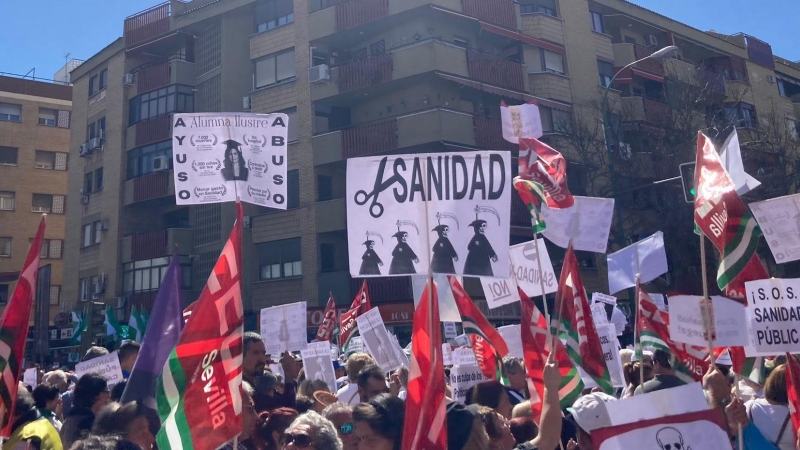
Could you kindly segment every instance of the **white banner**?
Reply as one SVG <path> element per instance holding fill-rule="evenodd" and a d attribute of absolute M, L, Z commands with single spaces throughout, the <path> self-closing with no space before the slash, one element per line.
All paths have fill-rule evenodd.
<path fill-rule="evenodd" d="M 542 295 L 540 280 L 544 284 L 545 294 L 556 292 L 558 280 L 553 269 L 552 264 L 543 238 L 536 241 L 541 259 L 541 274 L 536 259 L 536 248 L 533 241 L 523 243 L 511 246 L 509 250 L 510 262 L 510 277 L 506 279 L 498 278 L 480 277 L 488 308 L 493 309 L 508 304 L 520 301 L 518 287 L 522 289 L 525 294 L 532 298 Z"/>
<path fill-rule="evenodd" d="M 510 224 L 511 178 L 511 159 L 508 151 L 463 152 L 378 156 L 347 159 L 347 218 L 350 273 L 355 277 L 396 276 L 430 272 L 440 273 L 507 278 Z"/>
<path fill-rule="evenodd" d="M 652 235 L 614 253 L 607 255 L 609 292 L 613 294 L 627 288 L 634 287 L 637 273 L 639 273 L 641 283 L 647 283 L 668 271 L 667 257 L 664 246 L 663 233 L 659 231 Z"/>
<path fill-rule="evenodd" d="M 702 296 L 670 296 L 669 323 L 670 338 L 674 341 L 699 346 L 708 346 L 708 341 L 705 332 L 701 307 Z M 750 344 L 744 305 L 731 299 L 719 296 L 711 296 L 716 333 L 715 347 L 740 346 L 746 346 Z"/>
<path fill-rule="evenodd" d="M 596 303 L 599 302 L 612 305 L 617 305 L 617 298 L 614 296 L 596 292 L 592 294 L 592 303 Z"/>
<path fill-rule="evenodd" d="M 531 103 L 520 105 L 506 106 L 502 103 L 500 108 L 503 138 L 508 141 L 517 144 L 520 138 L 540 138 L 543 134 L 540 111 L 538 105 Z"/>
<path fill-rule="evenodd" d="M 452 358 L 452 348 L 450 344 L 448 343 L 444 343 L 443 345 L 442 343 L 443 365 L 446 366 L 451 366 L 453 365 Z"/>
<path fill-rule="evenodd" d="M 331 392 L 336 392 L 336 379 L 331 357 L 331 347 L 329 341 L 323 341 L 308 344 L 306 348 L 300 351 L 303 362 L 304 371 L 306 375 L 306 379 L 313 380 L 322 380 L 326 382 Z"/>
<path fill-rule="evenodd" d="M 450 369 L 450 382 L 453 400 L 463 404 L 465 401 L 468 389 L 473 386 L 487 380 L 483 376 L 483 375 L 480 369 L 477 365 L 458 365 Z"/>
<path fill-rule="evenodd" d="M 399 355 L 397 347 L 394 345 L 382 319 L 377 305 L 364 314 L 356 318 L 360 335 L 368 352 L 373 358 L 378 366 L 385 372 L 390 372 L 395 370 L 404 365 L 404 358 Z"/>
<path fill-rule="evenodd" d="M 191 113 L 187 114 L 175 114 L 173 118 L 173 161 L 176 204 L 180 205 L 216 203 L 234 201 L 239 197 L 241 201 L 272 208 L 287 209 L 287 140 L 288 116 L 282 113 L 270 114 L 235 113 Z M 167 162 L 161 162 L 163 169 L 167 169 Z"/>
<path fill-rule="evenodd" d="M 23 376 L 23 384 L 30 386 L 31 389 L 37 387 L 38 383 L 38 369 L 34 367 L 32 368 L 25 369 Z"/>
<path fill-rule="evenodd" d="M 752 347 L 752 353 L 748 351 L 747 356 L 765 356 L 782 354 L 786 352 L 795 353 L 800 353 L 800 279 L 774 279 L 769 279 L 746 282 L 745 285 L 748 299 L 747 318 L 750 325 Z"/>
<path fill-rule="evenodd" d="M 800 213 L 800 194 L 789 195 L 760 202 L 750 203 L 749 206 L 761 229 L 777 264 L 800 260 L 800 221 L 798 217 Z"/>
<path fill-rule="evenodd" d="M 260 331 L 268 354 L 281 354 L 287 351 L 299 351 L 305 349 L 307 345 L 307 302 L 300 302 L 261 309 L 260 318 Z"/>
<path fill-rule="evenodd" d="M 542 234 L 553 243 L 563 248 L 567 248 L 570 240 L 573 239 L 573 246 L 575 250 L 579 250 L 600 253 L 606 252 L 614 208 L 614 199 L 574 196 L 575 205 L 569 208 L 561 209 L 554 209 L 544 205 L 542 209 L 542 215 L 547 227 Z"/>
<path fill-rule="evenodd" d="M 604 358 L 606 364 L 611 378 L 612 387 L 625 387 L 625 382 L 622 370 L 622 364 L 619 354 L 620 346 L 616 337 L 616 330 L 613 325 L 607 323 L 602 325 L 596 325 L 598 336 L 600 340 Z M 593 388 L 599 386 L 582 368 L 578 367 L 579 372 L 584 382 L 586 388 Z"/>
<path fill-rule="evenodd" d="M 497 328 L 497 330 L 503 338 L 508 347 L 509 351 L 508 355 L 517 358 L 524 358 L 521 336 L 521 325 L 508 325 Z"/>
<path fill-rule="evenodd" d="M 459 347 L 451 351 L 453 365 L 458 366 L 462 366 L 477 365 L 477 362 L 474 353 L 473 349 L 470 347 Z"/>
<path fill-rule="evenodd" d="M 85 374 L 90 373 L 97 373 L 105 378 L 109 387 L 115 385 L 123 380 L 123 376 L 117 351 L 113 353 L 86 361 L 75 364 L 75 374 L 78 379 Z"/>

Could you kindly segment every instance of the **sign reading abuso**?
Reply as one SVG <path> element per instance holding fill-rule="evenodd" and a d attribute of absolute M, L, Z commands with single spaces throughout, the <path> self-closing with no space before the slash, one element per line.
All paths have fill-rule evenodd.
<path fill-rule="evenodd" d="M 218 203 L 238 200 L 270 208 L 287 209 L 287 142 L 288 116 L 284 114 L 214 113 L 192 113 L 188 114 L 175 114 L 173 121 L 173 161 L 176 205 Z M 161 171 L 167 168 L 165 159 L 159 159 Z"/>

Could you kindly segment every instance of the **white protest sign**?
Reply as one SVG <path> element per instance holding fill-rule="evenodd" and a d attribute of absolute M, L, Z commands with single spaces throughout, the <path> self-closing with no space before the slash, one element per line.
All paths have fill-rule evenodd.
<path fill-rule="evenodd" d="M 467 392 L 469 388 L 486 380 L 478 366 L 474 365 L 457 365 L 450 369 L 450 381 L 452 396 L 453 400 L 461 403 L 465 402 Z"/>
<path fill-rule="evenodd" d="M 401 363 L 404 367 L 409 368 L 410 366 L 410 362 L 408 356 L 405 352 L 403 348 L 400 344 L 398 339 L 396 335 L 390 332 L 390 337 L 393 345 L 395 349 L 395 353 L 399 358 Z"/>
<path fill-rule="evenodd" d="M 482 277 L 480 279 L 487 302 L 488 307 L 492 309 L 511 303 L 518 302 L 520 299 L 517 287 L 521 288 L 524 293 L 531 298 L 542 295 L 542 283 L 546 294 L 556 292 L 558 279 L 555 274 L 544 240 L 544 239 L 535 240 L 511 246 L 509 250 L 510 262 L 510 277 L 506 279 Z M 537 246 L 541 260 L 541 274 L 536 258 Z"/>
<path fill-rule="evenodd" d="M 511 181 L 511 157 L 508 151 L 468 151 L 464 152 L 374 156 L 347 159 L 347 219 L 350 272 L 355 277 L 397 276 L 429 272 L 507 278 L 510 225 Z"/>
<path fill-rule="evenodd" d="M 23 384 L 30 386 L 32 389 L 38 386 L 38 369 L 34 367 L 35 368 L 31 368 L 25 369 L 23 376 Z"/>
<path fill-rule="evenodd" d="M 512 270 L 511 277 L 507 278 L 480 277 L 480 280 L 488 308 L 493 309 L 511 303 L 519 302 L 520 298 L 517 287 L 516 281 Z"/>
<path fill-rule="evenodd" d="M 504 139 L 515 144 L 519 143 L 519 138 L 540 138 L 543 134 L 543 130 L 540 112 L 538 105 L 531 103 L 520 105 L 507 106 L 503 103 L 501 103 L 500 111 L 502 128 L 502 134 Z"/>
<path fill-rule="evenodd" d="M 470 347 L 471 343 L 469 338 L 466 334 L 462 334 L 457 336 L 453 339 L 453 340 L 457 346 L 464 347 Z"/>
<path fill-rule="evenodd" d="M 593 318 L 595 325 L 604 325 L 609 323 L 607 314 L 605 309 L 605 305 L 602 303 L 594 303 L 590 305 Z"/>
<path fill-rule="evenodd" d="M 670 296 L 669 323 L 670 338 L 674 341 L 699 346 L 708 346 L 708 341 L 703 323 L 703 315 L 701 309 L 702 296 Z M 721 296 L 711 296 L 716 333 L 715 347 L 740 346 L 749 345 L 748 327 L 745 315 L 745 307 L 740 303 Z"/>
<path fill-rule="evenodd" d="M 331 357 L 331 349 L 329 341 L 323 341 L 308 344 L 306 348 L 300 351 L 303 362 L 304 371 L 308 380 L 322 380 L 326 382 L 331 392 L 336 392 L 336 379 Z"/>
<path fill-rule="evenodd" d="M 761 229 L 777 264 L 800 260 L 800 194 L 789 195 L 760 202 L 750 203 L 749 206 Z"/>
<path fill-rule="evenodd" d="M 765 356 L 782 354 L 786 352 L 795 353 L 800 353 L 800 279 L 774 279 L 769 279 L 746 282 L 745 286 L 748 300 L 747 317 L 750 324 L 752 351 L 746 356 Z"/>
<path fill-rule="evenodd" d="M 445 322 L 443 323 L 444 327 L 444 339 L 447 340 L 454 338 L 458 335 L 457 331 L 457 327 L 455 322 Z"/>
<path fill-rule="evenodd" d="M 455 301 L 447 276 L 436 274 L 433 278 L 436 289 L 440 311 L 440 321 L 445 322 L 462 322 L 461 317 L 457 307 Z M 412 290 L 415 308 L 418 306 L 420 300 L 425 286 L 428 280 L 428 276 L 423 275 L 411 276 L 412 284 Z M 463 281 L 461 277 L 457 277 L 460 284 Z"/>
<path fill-rule="evenodd" d="M 665 298 L 666 297 L 662 294 L 658 293 L 650 293 L 649 295 L 652 301 L 655 303 L 659 310 L 663 311 L 667 311 L 668 309 L 666 305 Z"/>
<path fill-rule="evenodd" d="M 443 365 L 445 366 L 449 366 L 453 365 L 452 358 L 452 349 L 450 345 L 451 344 L 446 343 L 442 344 Z"/>
<path fill-rule="evenodd" d="M 239 197 L 241 201 L 272 208 L 287 209 L 287 142 L 288 116 L 282 113 L 270 114 L 238 113 L 180 113 L 173 116 L 173 161 L 176 204 L 180 205 L 216 203 L 234 201 Z"/>
<path fill-rule="evenodd" d="M 106 379 L 108 386 L 112 386 L 122 381 L 123 376 L 117 351 L 113 353 L 86 361 L 75 364 L 75 374 L 78 379 L 82 376 L 88 373 L 96 373 L 102 376 Z"/>
<path fill-rule="evenodd" d="M 380 314 L 378 307 L 374 307 L 368 312 L 357 317 L 358 328 L 364 344 L 368 352 L 373 358 L 378 366 L 385 372 L 390 372 L 398 368 L 403 366 L 403 360 L 398 353 L 398 349 L 393 343 Z"/>
<path fill-rule="evenodd" d="M 478 365 L 473 351 L 471 347 L 459 347 L 451 351 L 453 365 L 457 366 L 461 366 Z"/>
<path fill-rule="evenodd" d="M 562 248 L 567 248 L 572 237 L 574 250 L 605 253 L 607 246 L 614 206 L 614 199 L 574 196 L 575 203 L 572 207 L 561 209 L 549 208 L 546 204 L 542 208 L 542 215 L 547 227 L 542 234 L 552 242 Z"/>
<path fill-rule="evenodd" d="M 596 292 L 592 294 L 592 303 L 596 303 L 598 302 L 613 305 L 617 305 L 617 298 L 614 296 Z"/>
<path fill-rule="evenodd" d="M 616 337 L 616 330 L 612 324 L 595 325 L 597 330 L 602 349 L 605 362 L 610 374 L 612 387 L 625 387 L 625 382 L 622 370 L 622 365 L 619 353 L 620 346 Z M 599 386 L 580 366 L 576 366 L 587 389 Z"/>
<path fill-rule="evenodd" d="M 307 334 L 306 330 L 307 316 L 307 302 L 300 302 L 261 309 L 260 318 L 260 331 L 268 354 L 280 354 L 286 351 L 297 351 L 305 349 L 307 345 Z"/>
<path fill-rule="evenodd" d="M 667 272 L 668 267 L 662 231 L 658 231 L 652 235 L 631 245 L 611 254 L 607 255 L 609 292 L 613 294 L 627 288 L 634 287 L 636 282 L 636 274 L 639 273 L 641 283 L 646 283 Z"/>
<path fill-rule="evenodd" d="M 351 338 L 350 343 L 348 349 L 348 353 L 363 353 L 365 350 L 363 340 L 360 336 L 356 336 Z"/>
<path fill-rule="evenodd" d="M 524 358 L 521 336 L 521 325 L 508 325 L 497 328 L 498 331 L 505 341 L 508 347 L 509 351 L 508 355 L 517 358 Z"/>

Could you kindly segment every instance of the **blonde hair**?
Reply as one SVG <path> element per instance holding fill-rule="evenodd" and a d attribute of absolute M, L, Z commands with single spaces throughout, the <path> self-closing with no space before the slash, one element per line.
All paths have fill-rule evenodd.
<path fill-rule="evenodd" d="M 346 368 L 348 379 L 353 383 L 357 383 L 359 372 L 366 366 L 375 363 L 372 357 L 366 353 L 355 353 L 350 355 L 346 363 Z"/>
<path fill-rule="evenodd" d="M 482 418 L 479 414 L 474 419 L 469 437 L 461 450 L 485 450 L 490 448 L 490 439 L 487 432 Z"/>

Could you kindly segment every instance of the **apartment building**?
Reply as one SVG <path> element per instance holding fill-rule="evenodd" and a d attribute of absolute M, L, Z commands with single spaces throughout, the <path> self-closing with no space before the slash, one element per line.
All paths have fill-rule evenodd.
<path fill-rule="evenodd" d="M 536 101 L 540 107 L 547 139 L 568 157 L 571 190 L 578 195 L 614 195 L 607 188 L 623 176 L 606 172 L 612 160 L 623 173 L 643 158 L 646 167 L 625 175 L 627 188 L 678 170 L 645 152 L 656 141 L 670 143 L 663 129 L 676 106 L 667 94 L 701 88 L 709 105 L 717 105 L 745 132 L 756 127 L 756 112 L 770 108 L 781 113 L 781 130 L 793 127 L 799 113 L 800 65 L 774 57 L 768 44 L 746 35 L 724 36 L 700 31 L 622 0 L 297 0 L 172 0 L 125 19 L 124 36 L 71 72 L 75 95 L 71 158 L 83 163 L 71 165 L 68 226 L 66 299 L 70 302 L 112 301 L 122 317 L 132 305 L 149 307 L 175 245 L 184 270 L 185 303 L 189 303 L 202 287 L 232 225 L 233 205 L 175 206 L 171 167 L 170 116 L 176 112 L 225 111 L 284 112 L 290 115 L 287 212 L 246 205 L 244 286 L 248 328 L 254 329 L 259 308 L 303 300 L 309 302 L 309 329 L 317 325 L 330 292 L 346 308 L 362 281 L 348 275 L 345 195 L 347 159 L 371 154 L 490 149 L 515 149 L 502 139 L 498 106 Z M 369 279 L 373 304 L 380 305 L 385 321 L 403 341 L 408 339 L 413 309 L 411 281 L 407 278 Z M 610 155 L 598 165 L 581 153 L 579 129 L 595 129 L 600 128 L 601 153 Z M 589 290 L 605 290 L 602 257 L 589 253 L 580 256 Z M 486 309 L 479 282 L 467 279 L 464 284 L 495 323 L 518 320 L 518 308 Z M 531 239 L 528 212 L 516 198 L 513 203 L 512 243 Z M 610 89 L 604 90 L 620 68 L 669 44 L 679 47 L 678 55 L 667 60 L 649 59 L 618 75 Z M 656 231 L 629 223 L 613 241 L 612 249 L 641 233 Z M 660 215 L 621 204 L 628 217 Z M 705 128 L 708 111 L 692 111 L 690 119 Z M 564 250 L 549 246 L 554 265 L 560 264 Z M 674 289 L 674 280 L 664 280 L 658 290 Z M 605 182 L 597 182 L 597 167 L 606 171 Z M 601 121 L 605 105 L 609 113 L 606 128 Z"/>
<path fill-rule="evenodd" d="M 67 85 L 15 76 L 2 75 L 0 79 L 0 308 L 4 308 L 12 294 L 43 213 L 47 213 L 47 226 L 40 257 L 41 266 L 50 265 L 50 284 L 48 292 L 40 292 L 34 313 L 40 315 L 33 323 L 37 326 L 50 328 L 54 334 L 50 342 L 54 348 L 61 345 L 62 332 L 52 321 L 62 309 L 63 263 L 63 249 L 65 237 L 67 180 L 67 170 L 72 161 L 68 158 L 72 88 Z"/>

